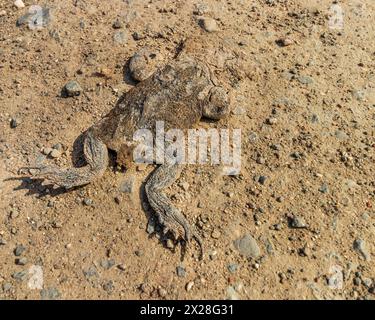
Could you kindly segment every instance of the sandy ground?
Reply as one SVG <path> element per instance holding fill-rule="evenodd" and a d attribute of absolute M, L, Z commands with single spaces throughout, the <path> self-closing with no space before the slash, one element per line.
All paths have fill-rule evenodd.
<path fill-rule="evenodd" d="M 374 299 L 375 139 L 375 38 L 375 4 L 373 0 L 321 1 L 284 0 L 128 1 L 113 0 L 25 1 L 25 8 L 17 8 L 12 1 L 0 0 L 0 299 L 351 299 Z M 198 248 L 192 244 L 181 262 L 181 246 L 169 250 L 170 244 L 147 232 L 149 215 L 142 206 L 142 184 L 155 166 L 140 167 L 132 172 L 111 166 L 99 181 L 63 194 L 28 179 L 16 179 L 18 168 L 40 162 L 69 167 L 75 138 L 110 110 L 122 94 L 136 84 L 127 77 L 127 62 L 134 53 L 146 46 L 166 57 L 171 56 L 181 41 L 194 35 L 198 46 L 216 52 L 215 75 L 232 90 L 231 117 L 219 122 L 202 122 L 202 128 L 240 128 L 242 132 L 242 173 L 236 177 L 222 176 L 216 166 L 186 166 L 180 179 L 167 191 L 175 204 L 197 228 L 203 238 L 206 254 L 202 261 L 198 261 Z M 35 4 L 48 8 L 50 17 L 39 30 L 19 20 Z M 66 98 L 61 95 L 62 88 L 70 80 L 78 81 L 83 91 L 79 96 Z M 200 23 L 202 17 L 216 20 L 216 30 L 205 30 Z M 55 147 L 54 159 L 43 154 Z M 132 190 L 123 190 L 133 181 Z M 241 246 L 234 245 L 246 236 Z"/>

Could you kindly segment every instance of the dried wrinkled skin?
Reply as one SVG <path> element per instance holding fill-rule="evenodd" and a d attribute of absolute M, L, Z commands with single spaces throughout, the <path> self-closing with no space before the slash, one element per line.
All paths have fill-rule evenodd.
<path fill-rule="evenodd" d="M 87 165 L 81 168 L 73 168 L 63 169 L 53 166 L 43 166 L 32 168 L 34 173 L 29 172 L 34 178 L 43 179 L 57 185 L 68 188 L 87 184 L 101 176 L 108 165 L 108 149 L 115 151 L 117 155 L 117 163 L 128 167 L 132 165 L 134 144 L 133 135 L 139 129 L 148 129 L 155 133 L 155 126 L 157 121 L 163 121 L 165 131 L 172 128 L 185 129 L 193 127 L 204 116 L 214 119 L 222 119 L 229 111 L 229 100 L 226 91 L 214 81 L 210 69 L 204 64 L 186 55 L 182 51 L 177 58 L 124 94 L 113 109 L 101 120 L 86 131 L 83 149 Z M 171 185 L 179 176 L 180 168 L 179 164 L 169 165 L 165 164 L 158 167 L 152 174 L 146 184 L 145 190 L 150 204 L 164 228 L 165 232 L 170 231 L 177 239 L 181 238 L 187 241 L 194 237 L 201 246 L 201 240 L 194 227 L 190 225 L 182 213 L 174 207 L 168 198 L 162 193 L 163 189 Z"/>

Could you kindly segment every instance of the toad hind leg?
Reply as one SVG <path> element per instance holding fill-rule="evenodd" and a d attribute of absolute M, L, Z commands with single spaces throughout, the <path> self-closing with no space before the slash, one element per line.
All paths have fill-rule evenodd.
<path fill-rule="evenodd" d="M 166 232 L 171 231 L 177 239 L 181 238 L 188 242 L 193 238 L 198 242 L 201 250 L 201 259 L 203 255 L 202 242 L 194 227 L 190 225 L 182 213 L 172 205 L 171 201 L 162 193 L 162 190 L 170 186 L 173 182 L 177 180 L 180 174 L 180 167 L 177 163 L 172 165 L 161 165 L 152 173 L 145 186 L 146 194 L 150 205 L 155 212 L 160 222 L 164 227 Z"/>
<path fill-rule="evenodd" d="M 94 137 L 91 132 L 87 132 L 84 139 L 83 146 L 84 155 L 87 165 L 83 167 L 77 168 L 73 167 L 73 168 L 62 169 L 56 166 L 47 166 L 41 165 L 41 166 L 21 168 L 20 173 L 26 171 L 32 179 L 42 179 L 49 183 L 63 187 L 67 189 L 78 186 L 84 185 L 89 183 L 101 176 L 105 171 L 108 164 L 108 151 L 106 145 Z"/>

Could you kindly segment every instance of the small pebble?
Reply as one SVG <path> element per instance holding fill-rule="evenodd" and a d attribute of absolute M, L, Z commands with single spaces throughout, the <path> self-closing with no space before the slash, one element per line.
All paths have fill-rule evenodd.
<path fill-rule="evenodd" d="M 21 256 L 26 250 L 26 248 L 22 245 L 17 245 L 14 251 L 14 255 L 17 256 Z"/>
<path fill-rule="evenodd" d="M 132 35 L 133 39 L 137 41 L 140 40 L 144 39 L 146 36 L 143 34 L 139 32 L 134 32 Z"/>
<path fill-rule="evenodd" d="M 63 147 L 61 143 L 56 143 L 58 144 L 55 144 L 52 148 L 56 150 L 61 151 Z"/>
<path fill-rule="evenodd" d="M 28 272 L 29 271 L 26 270 L 22 271 L 16 272 L 12 274 L 12 278 L 13 278 L 19 281 L 25 281 L 27 278 L 28 276 Z"/>
<path fill-rule="evenodd" d="M 13 129 L 17 127 L 18 127 L 19 123 L 20 125 L 20 120 L 16 118 L 12 118 L 10 122 L 10 127 Z"/>
<path fill-rule="evenodd" d="M 362 90 L 354 89 L 353 91 L 352 89 L 352 94 L 355 99 L 359 101 L 363 101 L 365 97 L 365 92 Z"/>
<path fill-rule="evenodd" d="M 166 247 L 169 249 L 174 249 L 175 247 L 174 243 L 171 239 L 167 239 L 166 242 Z"/>
<path fill-rule="evenodd" d="M 59 150 L 53 149 L 52 150 L 49 155 L 53 158 L 59 158 L 61 156 L 61 152 Z"/>
<path fill-rule="evenodd" d="M 227 299 L 230 300 L 240 300 L 240 298 L 237 292 L 233 286 L 228 286 L 227 291 Z"/>
<path fill-rule="evenodd" d="M 83 201 L 83 204 L 87 206 L 92 206 L 93 204 L 93 200 L 89 198 L 85 198 Z"/>
<path fill-rule="evenodd" d="M 327 185 L 325 184 L 323 184 L 319 189 L 320 192 L 324 193 L 328 193 L 329 189 Z"/>
<path fill-rule="evenodd" d="M 353 248 L 362 255 L 362 256 L 366 261 L 370 261 L 370 255 L 367 249 L 367 246 L 365 241 L 361 239 L 356 239 L 353 244 Z"/>
<path fill-rule="evenodd" d="M 123 26 L 122 22 L 118 19 L 116 19 L 112 26 L 114 29 L 121 29 Z"/>
<path fill-rule="evenodd" d="M 184 277 L 186 276 L 186 272 L 185 268 L 181 266 L 177 266 L 176 271 L 178 277 Z"/>
<path fill-rule="evenodd" d="M 17 0 L 14 2 L 14 6 L 15 6 L 20 9 L 25 7 L 25 5 L 23 1 L 21 0 Z"/>
<path fill-rule="evenodd" d="M 126 270 L 126 268 L 125 264 L 119 264 L 117 267 L 119 270 L 124 271 Z"/>
<path fill-rule="evenodd" d="M 218 31 L 218 28 L 217 23 L 214 19 L 210 18 L 206 17 L 208 18 L 201 18 L 199 22 L 201 26 L 205 31 L 209 32 L 209 33 Z"/>
<path fill-rule="evenodd" d="M 119 190 L 120 191 L 124 193 L 131 193 L 133 192 L 135 179 L 134 176 L 130 176 L 123 180 L 120 185 Z"/>
<path fill-rule="evenodd" d="M 191 291 L 192 287 L 194 286 L 194 282 L 192 281 L 191 281 L 187 283 L 185 289 L 186 287 L 186 291 L 188 292 Z"/>
<path fill-rule="evenodd" d="M 167 296 L 167 291 L 163 288 L 159 288 L 158 290 L 158 294 L 160 297 L 164 297 Z"/>
<path fill-rule="evenodd" d="M 114 289 L 114 284 L 112 280 L 108 280 L 110 281 L 106 281 L 103 285 L 103 290 L 104 290 L 109 293 L 111 293 Z"/>
<path fill-rule="evenodd" d="M 260 184 L 264 185 L 266 180 L 267 180 L 267 177 L 265 176 L 259 176 L 258 181 Z"/>
<path fill-rule="evenodd" d="M 104 259 L 100 261 L 100 264 L 103 269 L 107 270 L 114 266 L 115 264 L 115 260 L 113 259 Z"/>
<path fill-rule="evenodd" d="M 182 185 L 181 186 L 184 191 L 188 191 L 189 187 L 190 187 L 189 183 L 185 182 L 184 182 L 180 184 Z"/>
<path fill-rule="evenodd" d="M 27 258 L 23 257 L 22 258 L 16 259 L 16 264 L 19 265 L 26 265 L 28 261 Z"/>
<path fill-rule="evenodd" d="M 280 46 L 284 47 L 289 46 L 293 44 L 293 40 L 292 40 L 289 38 L 282 38 L 278 40 L 277 39 L 277 44 Z"/>
<path fill-rule="evenodd" d="M 127 39 L 127 35 L 126 32 L 122 31 L 117 31 L 114 35 L 113 37 L 114 41 L 115 42 L 119 44 L 123 44 L 126 43 Z"/>
<path fill-rule="evenodd" d="M 4 292 L 7 292 L 11 290 L 13 286 L 12 285 L 11 283 L 4 283 L 2 287 Z"/>
<path fill-rule="evenodd" d="M 371 287 L 373 283 L 372 279 L 368 278 L 362 278 L 362 282 L 365 287 L 367 288 L 371 288 Z"/>
<path fill-rule="evenodd" d="M 47 148 L 43 148 L 42 151 L 43 154 L 45 155 L 49 155 L 51 153 L 53 149 L 48 147 Z"/>
<path fill-rule="evenodd" d="M 307 84 L 305 85 L 311 84 L 313 83 L 313 79 L 311 77 L 307 76 L 300 76 L 297 78 L 300 83 L 303 84 Z"/>
<path fill-rule="evenodd" d="M 232 263 L 233 264 L 228 264 L 227 268 L 230 273 L 235 273 L 238 269 L 238 264 Z"/>
<path fill-rule="evenodd" d="M 63 90 L 66 96 L 69 97 L 79 96 L 83 90 L 82 88 L 77 81 L 70 81 L 65 85 Z"/>
<path fill-rule="evenodd" d="M 361 283 L 361 279 L 359 277 L 355 277 L 353 280 L 353 284 L 357 286 L 359 286 Z"/>
<path fill-rule="evenodd" d="M 268 123 L 266 124 L 273 125 L 277 123 L 277 118 L 271 117 L 272 118 L 268 118 L 266 122 Z"/>
<path fill-rule="evenodd" d="M 219 239 L 219 238 L 221 235 L 220 231 L 218 229 L 214 229 L 212 233 L 211 232 L 211 237 L 215 239 Z"/>
<path fill-rule="evenodd" d="M 290 220 L 290 226 L 293 228 L 306 228 L 307 226 L 305 221 L 303 217 L 297 216 L 293 216 Z"/>
<path fill-rule="evenodd" d="M 17 218 L 19 215 L 19 211 L 15 209 L 12 209 L 10 213 L 10 218 L 13 219 Z"/>
<path fill-rule="evenodd" d="M 60 298 L 61 295 L 57 288 L 47 288 L 40 291 L 40 295 L 42 300 L 55 300 L 59 298 Z"/>
<path fill-rule="evenodd" d="M 0 10 L 0 17 L 5 16 L 6 15 L 6 11 L 4 10 Z"/>
<path fill-rule="evenodd" d="M 245 234 L 245 235 L 238 239 L 234 241 L 234 247 L 238 250 L 240 254 L 244 255 L 247 258 L 256 258 L 260 256 L 260 249 L 255 239 L 249 234 Z"/>
<path fill-rule="evenodd" d="M 153 234 L 155 231 L 155 221 L 153 219 L 149 219 L 147 226 L 146 232 L 149 234 Z"/>
<path fill-rule="evenodd" d="M 207 4 L 203 3 L 197 3 L 199 4 L 195 4 L 193 12 L 193 14 L 197 15 L 201 15 L 199 16 L 206 14 L 210 12 L 210 9 Z"/>

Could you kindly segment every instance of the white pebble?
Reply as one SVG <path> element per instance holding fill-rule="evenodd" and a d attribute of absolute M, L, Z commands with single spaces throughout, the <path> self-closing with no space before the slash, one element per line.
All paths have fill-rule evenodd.
<path fill-rule="evenodd" d="M 58 150 L 54 149 L 50 152 L 50 156 L 53 158 L 59 158 L 61 156 L 61 152 Z"/>
<path fill-rule="evenodd" d="M 200 22 L 204 30 L 208 32 L 213 32 L 218 31 L 218 27 L 216 21 L 214 19 L 210 18 L 202 18 Z"/>
<path fill-rule="evenodd" d="M 186 291 L 188 291 L 189 292 L 192 288 L 194 286 L 194 282 L 192 281 L 191 281 L 187 283 L 186 287 Z"/>
<path fill-rule="evenodd" d="M 25 7 L 25 5 L 23 1 L 21 0 L 16 0 L 14 3 L 15 6 L 20 9 Z"/>

